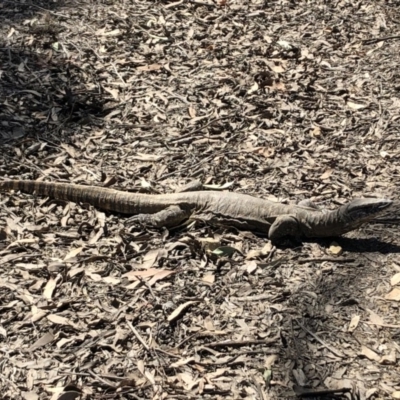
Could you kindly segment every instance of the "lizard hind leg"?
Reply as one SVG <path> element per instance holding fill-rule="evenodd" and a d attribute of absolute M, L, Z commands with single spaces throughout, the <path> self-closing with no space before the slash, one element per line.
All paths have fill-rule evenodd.
<path fill-rule="evenodd" d="M 271 241 L 275 241 L 278 239 L 288 236 L 296 237 L 301 236 L 301 232 L 300 228 L 299 223 L 295 216 L 289 215 L 279 215 L 272 224 L 268 232 L 268 236 Z"/>
<path fill-rule="evenodd" d="M 163 210 L 153 214 L 138 214 L 134 216 L 129 218 L 124 222 L 126 226 L 131 226 L 135 224 L 159 228 L 164 227 L 173 227 L 178 225 L 190 217 L 191 213 L 188 211 L 182 209 L 178 206 L 170 206 Z"/>

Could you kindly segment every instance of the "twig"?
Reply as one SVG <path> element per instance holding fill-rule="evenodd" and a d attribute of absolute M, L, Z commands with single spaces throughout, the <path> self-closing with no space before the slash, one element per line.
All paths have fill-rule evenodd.
<path fill-rule="evenodd" d="M 86 373 L 70 371 L 57 371 L 57 374 L 70 376 L 73 375 L 86 377 L 93 376 L 93 374 L 91 373 Z M 101 374 L 103 375 L 96 375 L 96 377 L 102 376 L 100 377 L 104 378 L 113 379 L 123 381 L 121 380 L 125 380 L 128 378 L 125 376 L 121 376 L 121 377 L 113 375 L 107 375 Z"/>
<path fill-rule="evenodd" d="M 151 287 L 147 281 L 141 277 L 139 276 L 138 278 L 142 285 L 146 286 L 146 287 L 149 291 L 151 295 L 158 305 L 160 303 L 158 299 L 155 295 Z"/>
<path fill-rule="evenodd" d="M 276 342 L 278 338 L 276 337 L 277 338 L 262 340 L 249 340 L 235 341 L 215 342 L 209 343 L 208 342 L 207 347 L 225 347 L 230 346 L 237 347 L 250 345 L 257 344 L 262 344 L 260 345 L 267 344 L 271 344 Z"/>
<path fill-rule="evenodd" d="M 112 384 L 112 383 L 107 381 L 100 376 L 94 373 L 93 371 L 89 370 L 89 374 L 93 377 L 95 378 L 107 386 L 107 387 L 115 389 L 118 387 Z"/>
<path fill-rule="evenodd" d="M 317 396 L 340 394 L 351 392 L 352 391 L 348 388 L 328 389 L 309 388 L 305 388 L 297 386 L 296 385 L 293 389 L 296 395 L 300 397 L 313 396 Z"/>
<path fill-rule="evenodd" d="M 163 7 L 166 9 L 172 8 L 174 7 L 182 4 L 184 0 L 179 0 L 179 1 L 172 3 L 169 4 Z"/>
<path fill-rule="evenodd" d="M 236 297 L 232 297 L 231 300 L 234 301 L 242 302 L 249 301 L 256 301 L 267 300 L 271 299 L 271 294 L 263 294 L 259 295 L 252 296 Z"/>
<path fill-rule="evenodd" d="M 149 81 L 150 85 L 151 85 L 160 90 L 171 95 L 172 97 L 182 101 L 184 103 L 188 105 L 192 104 L 187 100 L 187 99 L 180 95 L 162 87 L 154 83 L 150 82 Z"/>
<path fill-rule="evenodd" d="M 198 0 L 191 0 L 192 3 L 199 5 L 207 6 L 208 7 L 215 8 L 215 4 L 209 3 L 204 1 Z"/>
<path fill-rule="evenodd" d="M 381 323 L 371 322 L 367 321 L 363 321 L 361 322 L 370 325 L 383 327 L 387 328 L 400 329 L 400 325 L 391 324 Z"/>
<path fill-rule="evenodd" d="M 147 351 L 150 351 L 150 349 L 146 342 L 144 340 L 141 336 L 129 321 L 126 320 L 126 322 L 128 326 L 132 331 L 141 344 L 144 346 Z"/>
<path fill-rule="evenodd" d="M 181 355 L 171 353 L 164 350 L 160 348 L 154 348 L 155 351 L 169 356 L 175 358 L 181 358 Z"/>
<path fill-rule="evenodd" d="M 362 41 L 363 44 L 371 44 L 378 43 L 378 42 L 390 40 L 395 39 L 400 39 L 400 35 L 396 35 L 394 36 L 390 36 L 386 37 L 378 38 L 367 39 Z"/>
<path fill-rule="evenodd" d="M 322 345 L 327 349 L 333 353 L 335 355 L 342 358 L 346 358 L 345 357 L 340 351 L 335 349 L 334 347 L 329 345 L 326 343 L 315 334 L 302 325 L 297 319 L 296 321 L 297 323 L 301 329 L 302 329 L 309 334 Z"/>
<path fill-rule="evenodd" d="M 126 86 L 126 82 L 124 80 L 122 76 L 118 71 L 114 63 L 112 62 L 110 62 L 110 63 L 114 70 L 116 74 L 119 78 L 123 84 L 125 86 Z"/>
<path fill-rule="evenodd" d="M 330 262 L 345 263 L 349 263 L 357 261 L 353 258 L 341 258 L 329 257 L 325 257 L 323 258 L 305 258 L 299 259 L 296 261 L 300 264 L 303 264 L 309 262 L 321 263 L 322 262 Z"/>
<path fill-rule="evenodd" d="M 209 362 L 193 361 L 196 364 L 204 366 L 208 366 L 219 365 L 219 366 L 223 365 L 227 365 L 233 363 L 239 356 L 240 355 L 236 355 L 226 360 L 213 360 Z"/>

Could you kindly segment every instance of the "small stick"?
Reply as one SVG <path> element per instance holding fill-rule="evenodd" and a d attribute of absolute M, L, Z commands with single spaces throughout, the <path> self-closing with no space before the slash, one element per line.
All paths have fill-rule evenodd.
<path fill-rule="evenodd" d="M 208 342 L 207 347 L 218 347 L 235 346 L 233 347 L 240 346 L 245 346 L 255 344 L 271 344 L 276 342 L 278 338 L 272 338 L 274 339 L 260 340 L 251 340 L 235 341 L 215 342 L 209 343 Z"/>
<path fill-rule="evenodd" d="M 378 38 L 367 39 L 362 41 L 363 44 L 371 44 L 378 43 L 378 42 L 390 40 L 395 39 L 400 39 L 400 35 L 396 35 L 394 36 L 390 36 L 386 37 Z"/>
<path fill-rule="evenodd" d="M 297 386 L 295 386 L 293 390 L 294 390 L 295 394 L 300 397 L 313 396 L 318 396 L 329 395 L 342 394 L 347 393 L 351 391 L 349 388 L 327 389 L 315 389 L 309 388 L 309 389 Z"/>
<path fill-rule="evenodd" d="M 322 340 L 316 335 L 301 324 L 300 323 L 299 321 L 296 321 L 297 323 L 300 327 L 302 329 L 309 334 L 316 340 L 321 344 L 335 355 L 342 358 L 346 358 L 345 357 L 341 352 L 337 350 L 332 346 L 329 345 Z"/>
<path fill-rule="evenodd" d="M 141 336 L 129 321 L 126 321 L 127 324 L 134 334 L 139 341 L 145 348 L 148 351 L 150 351 L 150 349 L 146 342 L 144 340 Z"/>

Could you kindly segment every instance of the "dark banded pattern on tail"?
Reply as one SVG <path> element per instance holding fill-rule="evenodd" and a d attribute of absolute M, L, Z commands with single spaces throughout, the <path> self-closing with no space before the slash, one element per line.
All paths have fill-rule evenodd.
<path fill-rule="evenodd" d="M 133 214 L 145 211 L 147 203 L 145 200 L 146 195 L 138 195 L 134 193 L 130 193 L 102 187 L 80 185 L 65 183 L 47 182 L 24 180 L 6 180 L 0 182 L 0 192 L 14 190 L 29 194 L 35 194 L 39 196 L 47 196 L 53 199 L 70 201 L 78 203 L 88 203 L 98 208 L 125 214 Z"/>

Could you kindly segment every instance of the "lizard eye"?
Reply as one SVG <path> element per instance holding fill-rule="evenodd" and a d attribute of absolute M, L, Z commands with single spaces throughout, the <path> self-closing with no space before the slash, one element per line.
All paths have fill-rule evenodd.
<path fill-rule="evenodd" d="M 355 220 L 358 219 L 362 219 L 372 214 L 371 212 L 367 212 L 367 210 L 359 209 L 355 209 L 357 210 L 350 210 L 350 217 Z"/>

